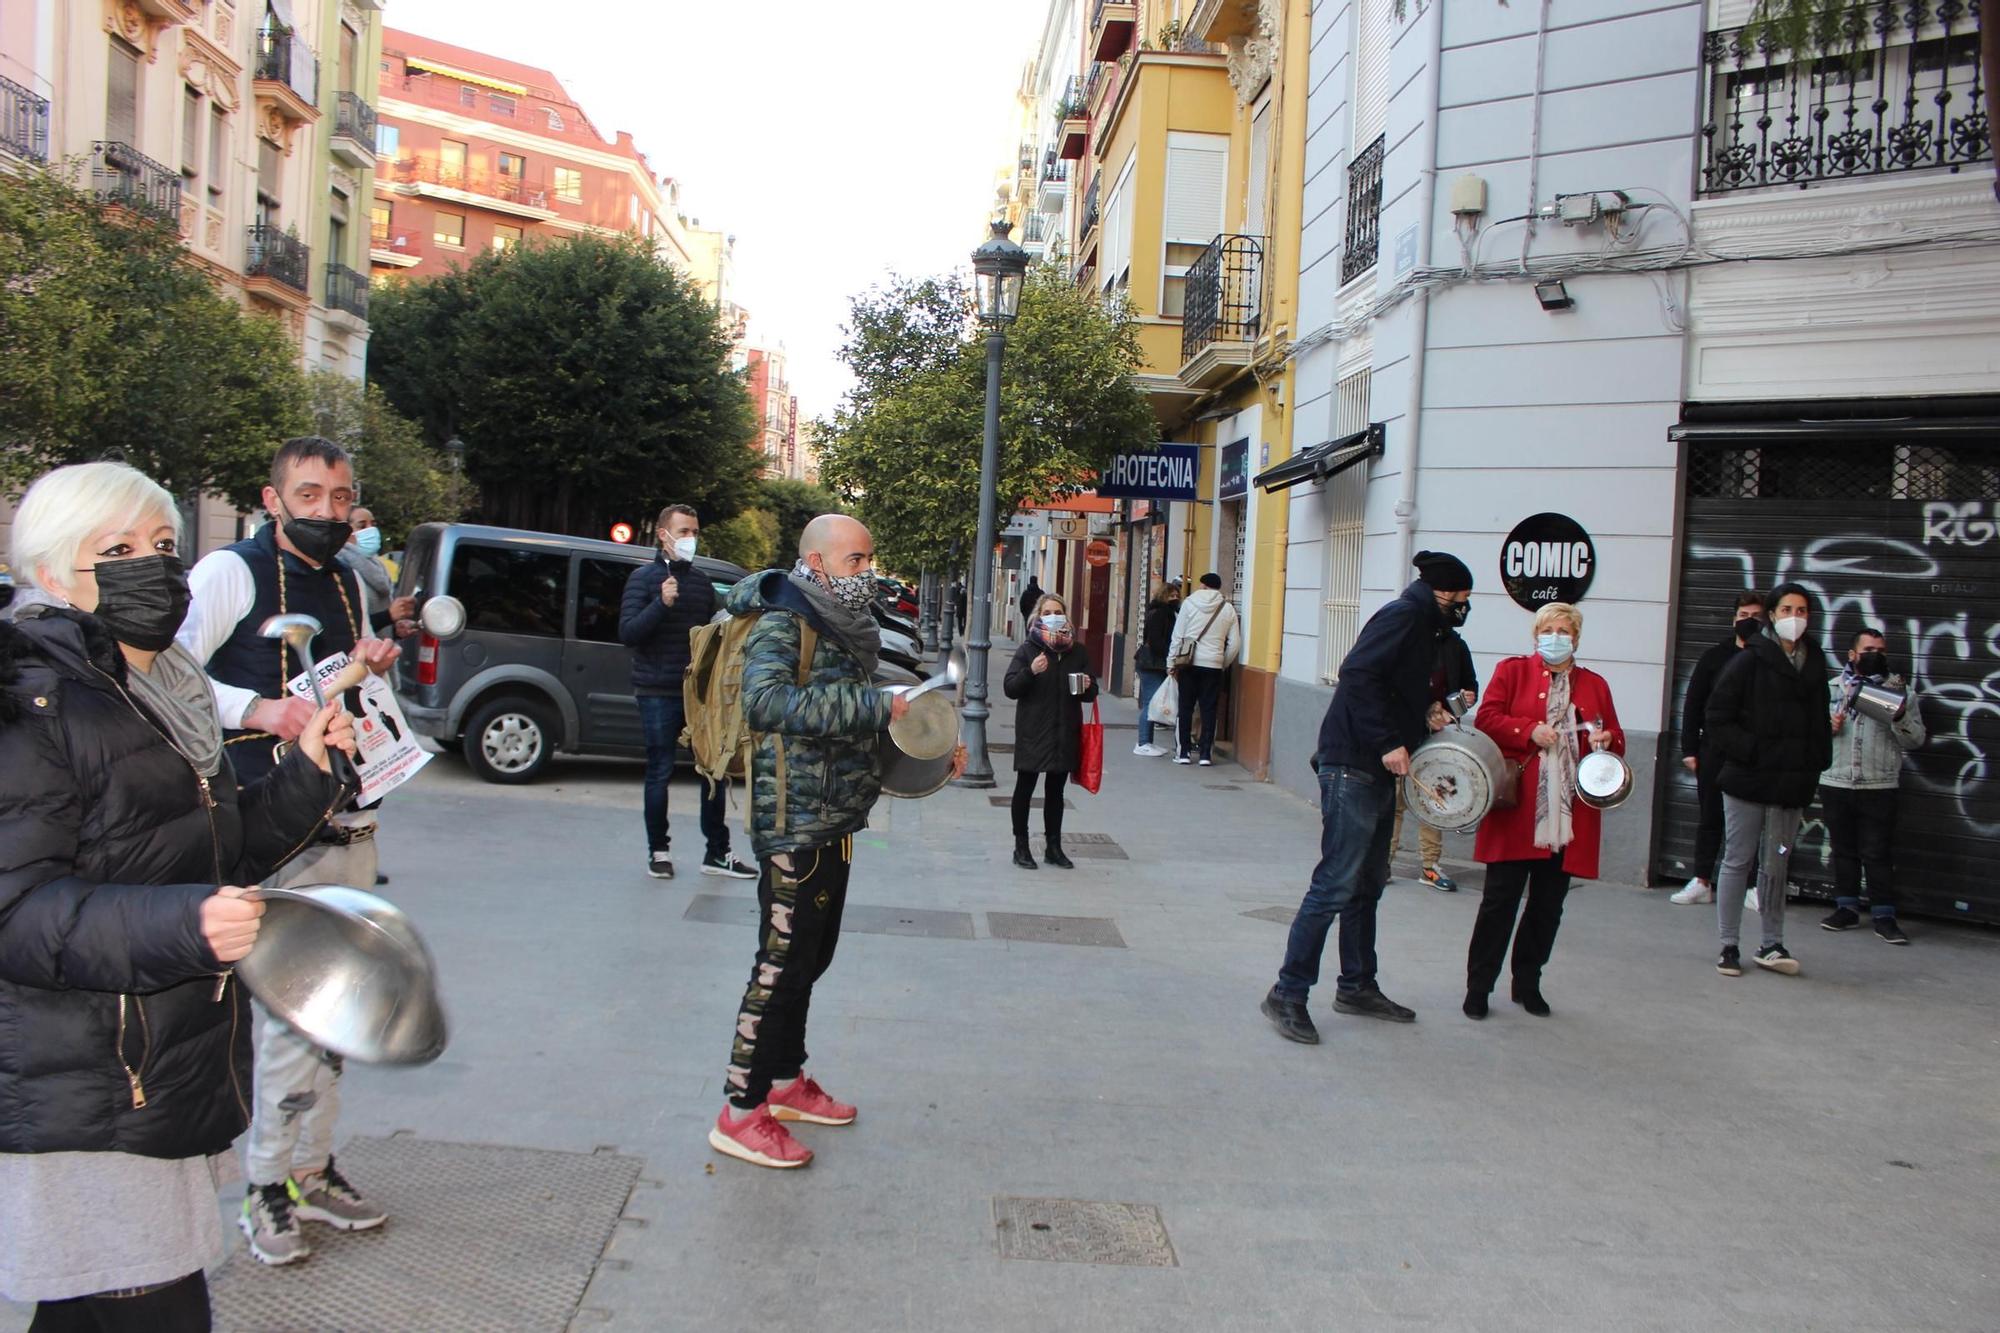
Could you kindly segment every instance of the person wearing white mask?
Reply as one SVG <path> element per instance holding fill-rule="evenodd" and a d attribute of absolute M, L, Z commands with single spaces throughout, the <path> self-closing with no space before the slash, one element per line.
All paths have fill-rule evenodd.
<path fill-rule="evenodd" d="M 353 534 L 337 556 L 340 563 L 354 572 L 361 586 L 371 627 L 378 637 L 406 637 L 414 630 L 415 598 L 407 596 L 399 598 L 394 595 L 394 578 L 381 555 L 382 531 L 371 510 L 357 503 L 350 511 L 348 519 Z"/>
<path fill-rule="evenodd" d="M 717 608 L 713 584 L 692 565 L 699 544 L 700 518 L 694 509 L 672 503 L 662 510 L 655 525 L 658 545 L 653 562 L 633 570 L 623 591 L 619 632 L 622 643 L 633 650 L 631 674 L 646 746 L 643 815 L 648 846 L 647 873 L 657 879 L 673 879 L 668 810 L 669 788 L 675 769 L 679 737 L 686 723 L 682 681 L 690 659 L 690 632 L 709 621 Z M 732 856 L 722 788 L 702 783 L 700 824 L 706 844 L 701 873 L 743 879 L 757 878 L 757 870 Z"/>
<path fill-rule="evenodd" d="M 1763 935 L 1754 959 L 1759 966 L 1782 975 L 1797 975 L 1801 966 L 1785 948 L 1783 936 L 1788 861 L 1806 810 L 1832 757 L 1832 730 L 1828 707 L 1830 673 L 1824 651 L 1809 638 L 1813 601 L 1802 587 L 1788 583 L 1774 589 L 1770 599 L 1771 634 L 1755 636 L 1718 678 L 1706 709 L 1705 738 L 1722 765 L 1715 779 L 1723 794 L 1725 830 L 1716 897 L 1720 946 L 1717 969 L 1724 976 L 1742 975 L 1739 935 L 1752 864 L 1758 867 L 1757 894 Z"/>

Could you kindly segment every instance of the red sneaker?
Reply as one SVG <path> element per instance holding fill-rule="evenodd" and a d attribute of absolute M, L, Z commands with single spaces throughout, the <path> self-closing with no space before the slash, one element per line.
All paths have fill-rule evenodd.
<path fill-rule="evenodd" d="M 771 1115 L 778 1121 L 792 1121 L 834 1126 L 843 1126 L 853 1123 L 857 1116 L 857 1107 L 834 1100 L 810 1076 L 802 1076 L 787 1089 L 772 1088 L 766 1103 Z"/>
<path fill-rule="evenodd" d="M 722 1153 L 765 1167 L 784 1169 L 802 1167 L 810 1163 L 814 1155 L 774 1119 L 768 1107 L 760 1107 L 746 1116 L 733 1117 L 728 1109 L 721 1112 L 708 1137 L 711 1146 Z"/>

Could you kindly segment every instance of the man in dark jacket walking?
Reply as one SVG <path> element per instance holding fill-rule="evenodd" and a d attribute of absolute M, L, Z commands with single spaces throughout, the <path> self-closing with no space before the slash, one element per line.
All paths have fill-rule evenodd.
<path fill-rule="evenodd" d="M 1339 1012 L 1403 1022 L 1414 1021 L 1415 1013 L 1383 996 L 1376 979 L 1376 911 L 1387 877 L 1395 786 L 1409 770 L 1410 753 L 1439 722 L 1433 692 L 1440 630 L 1465 623 L 1473 580 L 1469 569 L 1453 555 L 1424 551 L 1414 558 L 1420 577 L 1371 617 L 1341 665 L 1335 693 L 1323 721 L 1313 765 L 1319 780 L 1322 814 L 1321 856 L 1291 928 L 1283 966 L 1260 1008 L 1286 1039 L 1311 1044 L 1320 1040 L 1305 1003 L 1317 979 L 1327 936 L 1338 917 L 1340 969 L 1334 1008 Z"/>
<path fill-rule="evenodd" d="M 647 874 L 659 879 L 673 879 L 668 809 L 670 783 L 675 771 L 679 739 L 686 722 L 682 682 L 690 659 L 690 633 L 713 617 L 717 605 L 713 586 L 692 564 L 698 545 L 700 518 L 692 508 L 674 503 L 661 510 L 656 527 L 658 546 L 652 563 L 634 570 L 627 580 L 621 602 L 620 639 L 633 650 L 631 674 L 646 748 L 643 815 L 648 846 Z M 753 879 L 757 872 L 731 855 L 722 786 L 702 783 L 700 824 L 706 843 L 702 874 Z"/>
<path fill-rule="evenodd" d="M 1693 670 L 1683 702 L 1681 730 L 1682 765 L 1696 776 L 1699 816 L 1694 861 L 1695 873 L 1684 888 L 1672 895 L 1670 902 L 1685 905 L 1714 903 L 1714 877 L 1722 843 L 1724 820 L 1721 789 L 1715 783 L 1720 757 L 1704 754 L 1707 705 L 1720 672 L 1764 630 L 1765 601 L 1761 592 L 1745 591 L 1737 599 L 1730 636 L 1704 651 Z"/>
<path fill-rule="evenodd" d="M 1806 809 L 1833 754 L 1826 655 L 1808 639 L 1812 601 L 1799 585 L 1782 584 L 1771 595 L 1772 636 L 1759 635 L 1724 668 L 1710 696 L 1705 713 L 1706 741 L 1717 757 L 1725 820 L 1722 860 L 1717 883 L 1717 910 L 1721 949 L 1716 970 L 1726 976 L 1741 976 L 1739 932 L 1752 862 L 1757 863 L 1762 942 L 1754 958 L 1761 968 L 1792 976 L 1801 970 L 1782 942 L 1788 860 Z"/>

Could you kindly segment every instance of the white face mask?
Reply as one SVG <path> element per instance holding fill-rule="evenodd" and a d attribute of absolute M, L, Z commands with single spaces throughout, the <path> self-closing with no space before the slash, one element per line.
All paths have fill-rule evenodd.
<path fill-rule="evenodd" d="M 692 535 L 674 540 L 671 547 L 673 559 L 684 562 L 691 561 L 695 556 L 698 544 L 698 537 Z"/>
<path fill-rule="evenodd" d="M 1787 616 L 1776 618 L 1773 623 L 1773 629 L 1778 638 L 1788 644 L 1795 643 L 1804 636 L 1807 628 L 1807 618 L 1803 616 Z"/>

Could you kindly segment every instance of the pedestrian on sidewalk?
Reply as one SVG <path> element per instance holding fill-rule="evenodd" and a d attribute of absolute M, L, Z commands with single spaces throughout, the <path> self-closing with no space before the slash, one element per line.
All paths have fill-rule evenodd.
<path fill-rule="evenodd" d="M 692 563 L 698 547 L 701 520 L 695 510 L 683 504 L 668 504 L 657 518 L 654 560 L 631 571 L 623 590 L 619 628 L 620 641 L 632 650 L 631 678 L 639 710 L 646 755 L 642 814 L 648 850 L 647 873 L 655 879 L 672 879 L 675 873 L 670 851 L 669 796 L 686 715 L 682 684 L 690 659 L 690 633 L 713 617 L 717 601 L 712 583 Z M 705 845 L 701 874 L 741 879 L 756 878 L 758 871 L 731 855 L 723 786 L 700 781 L 699 822 Z"/>
<path fill-rule="evenodd" d="M 312 649 L 322 660 L 341 653 L 379 676 L 391 672 L 400 654 L 397 644 L 372 633 L 356 577 L 337 557 L 352 535 L 349 519 L 356 492 L 350 457 L 338 444 L 317 436 L 286 440 L 275 453 L 263 500 L 270 518 L 253 536 L 205 556 L 190 573 L 192 604 L 179 636 L 181 644 L 205 667 L 237 776 L 246 783 L 271 771 L 314 713 L 313 703 L 288 688 L 313 665 L 260 629 L 271 616 L 290 613 L 310 614 L 323 626 Z M 312 1253 L 298 1223 L 314 1220 L 344 1231 L 382 1226 L 387 1214 L 347 1182 L 332 1158 L 343 1068 L 341 1056 L 319 1049 L 257 1003 L 259 1026 L 255 1075 L 255 1113 L 243 1151 L 248 1184 L 240 1224 L 257 1261 L 280 1266 Z M 350 803 L 319 829 L 315 841 L 266 880 L 267 888 L 327 883 L 371 887 L 378 875 L 376 832 L 381 802 L 364 809 Z"/>
<path fill-rule="evenodd" d="M 1200 766 L 1211 766 L 1218 723 L 1220 692 L 1227 670 L 1241 652 L 1241 632 L 1235 609 L 1222 594 L 1220 575 L 1211 571 L 1201 576 L 1199 590 L 1185 599 L 1177 615 L 1168 655 L 1179 688 L 1176 764 L 1198 762 L 1192 730 L 1197 706 L 1201 712 L 1202 729 L 1198 759 Z"/>
<path fill-rule="evenodd" d="M 1097 698 L 1097 687 L 1082 646 L 1076 643 L 1062 598 L 1045 594 L 1003 678 L 1004 695 L 1017 702 L 1014 758 L 1016 781 L 1011 810 L 1015 845 L 1012 863 L 1025 870 L 1038 868 L 1029 850 L 1029 814 L 1038 776 L 1044 780 L 1045 861 L 1061 869 L 1075 868 L 1060 846 L 1066 781 L 1079 765 L 1082 724 L 1081 705 Z"/>
<path fill-rule="evenodd" d="M 1322 818 L 1321 854 L 1292 925 L 1278 978 L 1260 1008 L 1286 1039 L 1311 1044 L 1320 1039 L 1307 1008 L 1308 993 L 1317 982 L 1327 937 L 1338 918 L 1340 970 L 1334 1007 L 1339 1012 L 1402 1022 L 1414 1022 L 1413 1011 L 1388 999 L 1378 986 L 1375 944 L 1377 907 L 1387 880 L 1389 840 L 1394 814 L 1393 788 L 1409 770 L 1410 750 L 1446 722 L 1431 693 L 1439 628 L 1462 626 L 1468 616 L 1472 575 L 1463 562 L 1451 554 L 1423 551 L 1414 560 L 1421 576 L 1369 619 L 1339 669 L 1338 681 L 1320 730 L 1313 766 L 1319 781 Z"/>
<path fill-rule="evenodd" d="M 175 498 L 127 465 L 98 462 L 53 470 L 31 485 L 13 517 L 12 564 L 29 583 L 15 624 L 0 623 L 0 1006 L 0 1297 L 37 1304 L 31 1328 L 203 1333 L 211 1326 L 205 1271 L 224 1259 L 217 1165 L 247 1124 L 252 1051 L 249 1001 L 231 969 L 255 944 L 264 908 L 247 890 L 311 835 L 348 791 L 332 774 L 328 747 L 353 752 L 353 720 L 336 706 L 312 711 L 288 754 L 240 791 L 206 675 L 174 639 L 189 602 Z"/>
<path fill-rule="evenodd" d="M 759 616 L 745 643 L 741 695 L 744 720 L 753 733 L 749 825 L 759 869 L 760 942 L 739 1010 L 726 1078 L 726 1103 L 707 1139 L 721 1153 L 770 1168 L 802 1168 L 814 1156 L 780 1122 L 845 1125 L 856 1120 L 856 1107 L 832 1099 L 806 1071 L 806 1024 L 813 988 L 832 962 L 848 888 L 854 834 L 864 827 L 881 790 L 880 732 L 909 709 L 908 701 L 873 684 L 881 640 L 870 608 L 875 594 L 873 540 L 865 526 L 844 515 L 821 515 L 805 526 L 793 570 L 772 570 L 738 582 L 725 601 L 731 614 Z M 962 746 L 954 758 L 954 777 L 966 760 Z"/>
<path fill-rule="evenodd" d="M 1572 879 L 1597 877 L 1602 811 L 1578 799 L 1577 766 L 1585 747 L 1623 755 L 1625 740 L 1606 680 L 1574 661 L 1584 621 L 1581 612 L 1567 603 L 1546 603 L 1532 621 L 1536 653 L 1507 659 L 1496 668 L 1475 724 L 1497 743 L 1505 757 L 1522 763 L 1517 805 L 1488 812 L 1475 835 L 1475 858 L 1488 868 L 1468 951 L 1465 1014 L 1475 1020 L 1487 1017 L 1488 1001 L 1512 937 L 1512 999 L 1534 1016 L 1548 1017 L 1551 1011 L 1540 990 L 1540 976 L 1550 957 Z M 1515 927 L 1525 889 L 1527 906 Z"/>
<path fill-rule="evenodd" d="M 1440 704 L 1456 695 L 1457 712 L 1470 709 L 1477 699 L 1479 683 L 1469 648 L 1455 630 L 1445 629 L 1439 633 L 1437 667 L 1432 680 L 1433 693 Z M 1443 849 L 1443 836 L 1441 831 L 1420 820 L 1417 824 L 1420 859 L 1420 881 L 1440 892 L 1458 892 L 1458 886 L 1440 867 Z M 1391 860 L 1401 848 L 1400 836 L 1407 807 L 1405 784 L 1395 783 L 1396 814 L 1391 836 Z"/>
<path fill-rule="evenodd" d="M 1037 576 L 1031 573 L 1018 600 L 1022 623 L 1022 634 L 1025 638 L 1035 614 L 1035 610 L 1044 595 L 1044 591 L 1038 583 Z"/>
<path fill-rule="evenodd" d="M 1829 672 L 1824 654 L 1808 638 L 1813 603 L 1804 589 L 1788 582 L 1774 589 L 1768 603 L 1772 612 L 1772 636 L 1759 635 L 1722 670 L 1705 712 L 1705 735 L 1721 759 L 1717 782 L 1723 794 L 1725 831 L 1716 902 L 1720 943 L 1717 971 L 1725 976 L 1741 976 L 1740 925 L 1752 866 L 1755 862 L 1762 937 L 1755 959 L 1759 966 L 1784 975 L 1796 975 L 1801 967 L 1784 946 L 1783 932 L 1789 855 L 1821 774 L 1833 761 L 1833 736 L 1828 709 Z"/>
<path fill-rule="evenodd" d="M 1714 884 L 1724 831 L 1722 793 L 1715 780 L 1720 768 L 1720 756 L 1708 751 L 1705 713 L 1709 698 L 1722 669 L 1763 632 L 1766 607 L 1762 592 L 1746 589 L 1736 600 L 1731 634 L 1702 653 L 1691 675 L 1683 702 L 1681 728 L 1682 766 L 1696 776 L 1699 817 L 1694 858 L 1695 875 L 1669 901 L 1682 906 L 1715 902 Z"/>
<path fill-rule="evenodd" d="M 1858 928 L 1864 873 L 1873 930 L 1886 943 L 1906 946 L 1908 938 L 1898 925 L 1893 860 L 1898 795 L 1904 754 L 1923 745 L 1927 737 L 1916 700 L 1910 700 L 1902 716 L 1890 724 L 1857 709 L 1853 701 L 1865 685 L 1906 689 L 1904 680 L 1891 672 L 1885 635 L 1868 627 L 1856 633 L 1840 676 L 1831 683 L 1834 758 L 1820 778 L 1819 793 L 1831 847 L 1836 889 L 1836 910 L 1821 922 L 1823 930 L 1844 931 Z"/>
<path fill-rule="evenodd" d="M 1139 680 L 1137 738 L 1133 754 L 1145 757 L 1162 757 L 1169 752 L 1153 743 L 1155 725 L 1149 711 L 1154 696 L 1166 681 L 1172 633 L 1180 602 L 1178 581 L 1155 581 L 1144 615 L 1141 643 L 1135 662 Z"/>

